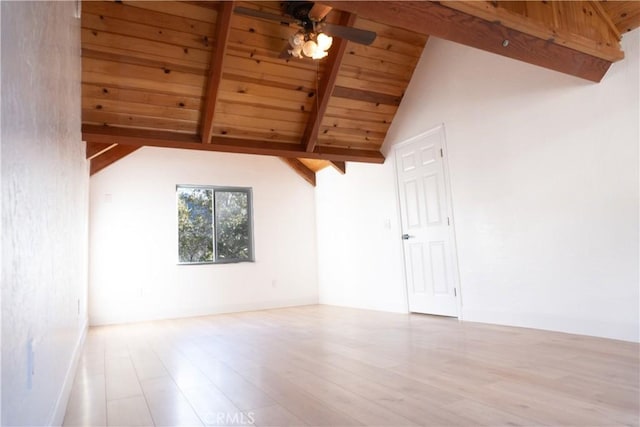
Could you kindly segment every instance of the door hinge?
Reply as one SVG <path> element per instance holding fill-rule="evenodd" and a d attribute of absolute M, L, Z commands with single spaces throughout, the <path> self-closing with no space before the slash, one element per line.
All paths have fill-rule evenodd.
<path fill-rule="evenodd" d="M 450 226 L 450 219 L 451 218 L 447 217 L 447 225 Z"/>
<path fill-rule="evenodd" d="M 453 288 L 454 292 L 454 297 L 457 297 L 457 292 L 456 288 Z"/>
<path fill-rule="evenodd" d="M 443 149 L 441 148 L 440 150 L 441 158 L 443 158 Z"/>

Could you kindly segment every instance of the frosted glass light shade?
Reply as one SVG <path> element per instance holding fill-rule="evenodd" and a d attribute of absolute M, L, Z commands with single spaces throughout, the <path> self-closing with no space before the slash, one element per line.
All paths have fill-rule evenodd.
<path fill-rule="evenodd" d="M 333 38 L 323 33 L 319 33 L 317 37 L 317 44 L 320 49 L 324 51 L 326 51 L 331 47 Z"/>
<path fill-rule="evenodd" d="M 312 58 L 318 49 L 318 47 L 317 43 L 312 40 L 308 40 L 310 41 L 305 42 L 302 49 L 304 54 L 305 55 Z"/>
<path fill-rule="evenodd" d="M 294 48 L 301 47 L 304 43 L 304 35 L 299 32 L 292 35 L 289 40 L 290 45 Z"/>
<path fill-rule="evenodd" d="M 312 59 L 321 59 L 327 56 L 328 54 L 328 52 L 320 49 L 317 49 L 315 53 L 313 54 Z"/>

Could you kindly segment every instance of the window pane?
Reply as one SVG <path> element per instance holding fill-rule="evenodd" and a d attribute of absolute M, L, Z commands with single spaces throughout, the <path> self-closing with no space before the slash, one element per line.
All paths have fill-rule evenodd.
<path fill-rule="evenodd" d="M 212 210 L 212 200 L 213 192 L 211 189 L 179 187 L 178 192 L 179 247 L 179 262 L 213 262 L 213 233 Z"/>
<path fill-rule="evenodd" d="M 250 246 L 250 227 L 248 203 L 248 192 L 226 191 L 216 190 L 215 195 L 216 229 L 217 260 L 247 260 L 251 259 Z"/>

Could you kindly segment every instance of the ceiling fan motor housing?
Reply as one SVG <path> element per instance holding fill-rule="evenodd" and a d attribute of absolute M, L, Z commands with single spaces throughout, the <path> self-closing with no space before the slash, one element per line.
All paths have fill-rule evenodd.
<path fill-rule="evenodd" d="M 314 29 L 314 23 L 310 17 L 309 18 L 309 14 L 314 4 L 313 2 L 301 1 L 290 1 L 286 2 L 281 3 L 283 9 L 286 14 L 300 21 L 301 21 L 303 28 L 308 32 L 312 32 Z"/>

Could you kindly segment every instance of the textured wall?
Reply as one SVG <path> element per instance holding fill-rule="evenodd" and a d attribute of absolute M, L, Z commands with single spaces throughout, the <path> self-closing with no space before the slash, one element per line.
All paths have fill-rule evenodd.
<path fill-rule="evenodd" d="M 56 408 L 65 404 L 65 383 L 86 318 L 88 214 L 88 174 L 80 132 L 80 43 L 79 20 L 75 18 L 75 2 L 1 2 L 2 112 L 2 297 L 2 425 L 44 425 L 56 421 Z M 29 369 L 29 358 L 33 360 L 33 370 Z"/>
<path fill-rule="evenodd" d="M 90 252 L 90 322 L 94 324 L 117 323 L 151 319 L 179 317 L 292 305 L 316 303 L 318 297 L 314 189 L 277 158 L 144 147 L 91 177 Z M 176 184 L 192 184 L 253 187 L 255 263 L 204 265 L 178 265 Z"/>
<path fill-rule="evenodd" d="M 444 123 L 446 127 L 449 166 L 452 186 L 464 319 L 557 330 L 636 341 L 640 340 L 638 270 L 639 136 L 640 29 L 624 35 L 622 44 L 627 58 L 613 65 L 601 83 L 597 84 L 432 37 L 429 41 L 385 142 L 388 155 L 385 166 L 350 165 L 344 178 L 329 170 L 319 173 L 317 211 L 321 302 L 393 310 L 404 305 L 404 284 L 399 225 L 395 209 L 397 205 L 393 145 Z M 335 208 L 342 205 L 348 200 L 349 213 Z M 347 263 L 343 255 L 356 253 Z M 385 254 L 389 262 L 381 262 L 379 254 Z"/>

